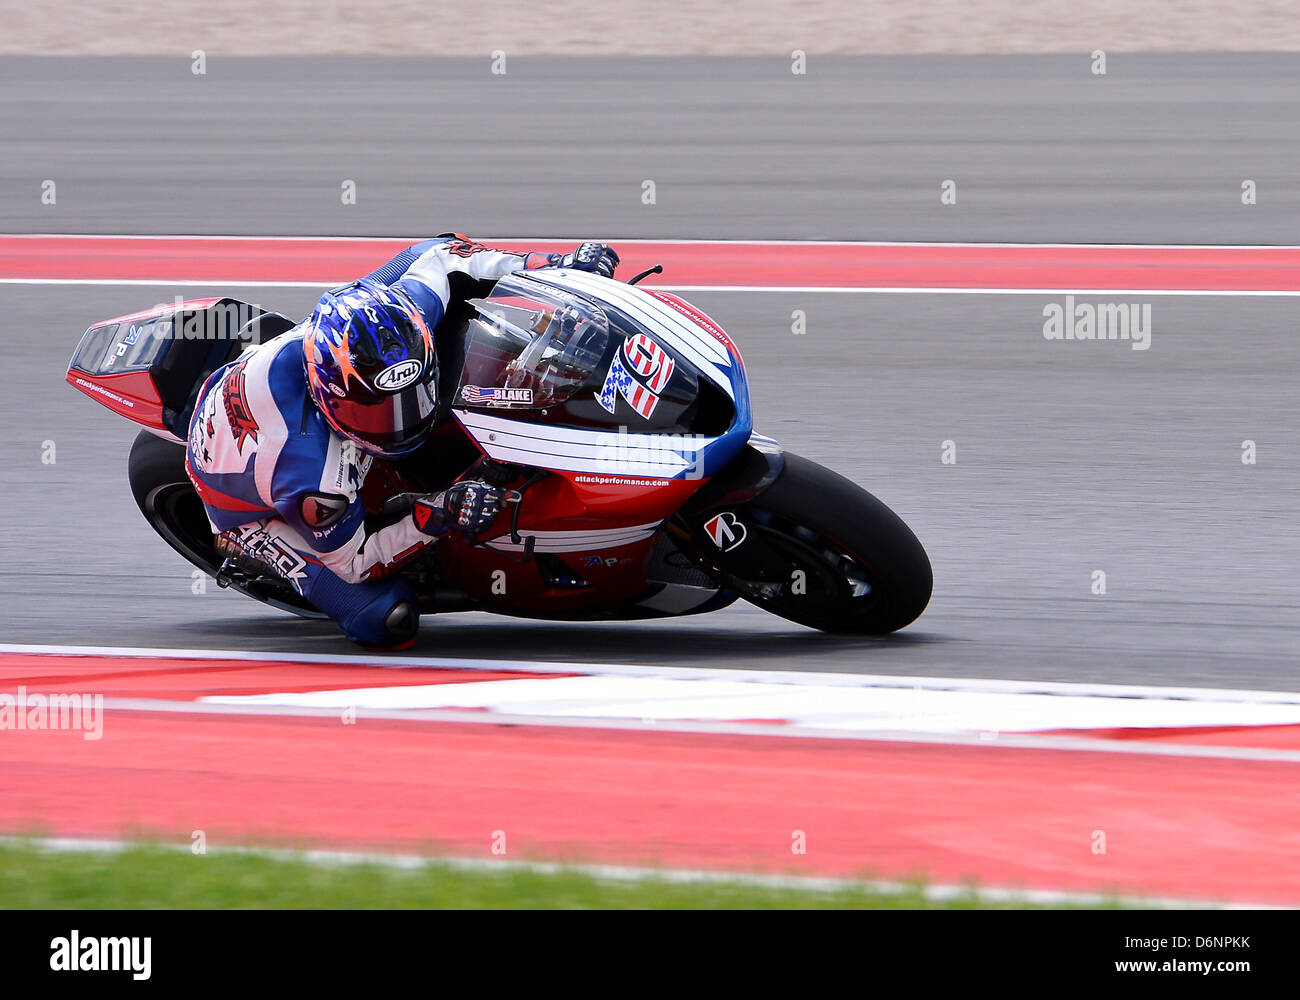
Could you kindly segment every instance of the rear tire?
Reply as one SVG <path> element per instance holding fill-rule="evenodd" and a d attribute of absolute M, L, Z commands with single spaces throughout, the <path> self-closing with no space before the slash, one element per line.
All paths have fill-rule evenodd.
<path fill-rule="evenodd" d="M 754 604 L 791 621 L 827 632 L 876 635 L 893 632 L 911 623 L 925 610 L 932 592 L 932 569 L 924 548 L 904 522 L 876 497 L 847 479 L 800 456 L 785 453 L 783 471 L 769 487 L 753 499 L 733 506 L 715 507 L 693 519 L 692 533 L 705 560 L 714 566 L 729 587 Z M 723 552 L 704 528 L 715 516 L 729 511 L 744 528 L 744 539 Z M 724 543 L 730 544 L 741 532 L 734 525 Z"/>
<path fill-rule="evenodd" d="M 185 447 L 142 430 L 133 442 L 128 461 L 128 477 L 133 495 L 141 512 L 154 531 L 190 563 L 215 578 L 224 560 L 216 551 L 205 509 L 185 471 Z M 325 617 L 286 583 L 274 581 L 268 583 L 230 584 L 233 588 L 256 600 L 303 617 L 316 618 Z"/>

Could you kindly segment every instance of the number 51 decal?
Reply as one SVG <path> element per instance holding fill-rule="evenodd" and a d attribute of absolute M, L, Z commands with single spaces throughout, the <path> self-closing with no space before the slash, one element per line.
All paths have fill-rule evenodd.
<path fill-rule="evenodd" d="M 675 368 L 675 361 L 653 339 L 643 333 L 626 339 L 620 351 L 615 356 L 601 390 L 596 397 L 601 406 L 613 415 L 616 409 L 617 396 L 621 394 L 639 415 L 649 420 L 656 408 L 663 390 L 670 380 Z"/>

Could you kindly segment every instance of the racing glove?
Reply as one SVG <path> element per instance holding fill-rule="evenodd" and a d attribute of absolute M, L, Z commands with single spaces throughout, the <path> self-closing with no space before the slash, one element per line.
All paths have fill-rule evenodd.
<path fill-rule="evenodd" d="M 611 279 L 620 260 L 618 255 L 610 246 L 595 242 L 584 242 L 568 254 L 563 256 L 557 255 L 557 266 L 568 267 L 599 274 Z"/>
<path fill-rule="evenodd" d="M 481 481 L 458 482 L 441 493 L 415 500 L 412 510 L 415 523 L 423 533 L 437 536 L 450 529 L 457 530 L 470 539 L 489 527 L 501 510 L 508 496 L 507 491 Z"/>

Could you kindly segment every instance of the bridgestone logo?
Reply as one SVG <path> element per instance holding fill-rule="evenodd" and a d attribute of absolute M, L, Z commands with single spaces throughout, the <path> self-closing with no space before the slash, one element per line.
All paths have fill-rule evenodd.
<path fill-rule="evenodd" d="M 717 548 L 724 552 L 733 550 L 743 544 L 747 537 L 747 529 L 734 512 L 724 512 L 717 515 L 705 524 L 705 530 L 711 540 Z"/>

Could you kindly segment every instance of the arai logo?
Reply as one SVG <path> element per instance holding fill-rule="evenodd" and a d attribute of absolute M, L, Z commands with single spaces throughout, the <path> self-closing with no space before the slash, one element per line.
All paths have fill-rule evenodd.
<path fill-rule="evenodd" d="M 379 373 L 375 379 L 375 387 L 381 390 L 390 392 L 400 390 L 418 379 L 423 369 L 422 363 L 414 358 L 393 365 Z"/>

